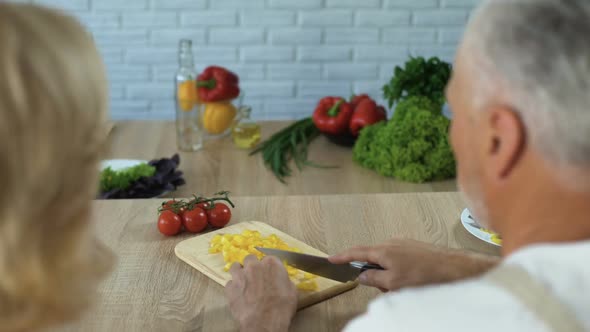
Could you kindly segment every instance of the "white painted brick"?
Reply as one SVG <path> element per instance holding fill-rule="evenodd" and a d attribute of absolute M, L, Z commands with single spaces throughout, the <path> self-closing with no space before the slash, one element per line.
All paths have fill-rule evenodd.
<path fill-rule="evenodd" d="M 241 50 L 242 59 L 247 62 L 289 62 L 293 60 L 295 53 L 293 47 L 287 47 L 279 46 L 275 47 L 261 46 L 260 47 L 254 46 L 249 46 L 247 47 L 243 47 Z"/>
<path fill-rule="evenodd" d="M 241 21 L 243 25 L 270 26 L 289 26 L 295 24 L 296 14 L 294 11 L 280 10 L 246 10 L 241 15 Z"/>
<path fill-rule="evenodd" d="M 351 59 L 351 48 L 344 46 L 303 46 L 298 48 L 298 59 L 304 62 L 327 61 L 347 61 Z"/>
<path fill-rule="evenodd" d="M 319 80 L 321 77 L 321 64 L 268 64 L 268 79 L 303 80 Z"/>
<path fill-rule="evenodd" d="M 150 100 L 165 99 L 169 98 L 172 99 L 174 95 L 173 92 L 174 88 L 174 84 L 152 83 L 135 83 L 127 85 L 127 94 L 130 99 L 141 100 Z"/>
<path fill-rule="evenodd" d="M 322 39 L 322 32 L 320 28 L 276 28 L 269 31 L 269 39 L 271 44 L 282 45 L 288 44 L 289 45 L 302 45 L 311 44 L 313 45 L 320 44 Z"/>
<path fill-rule="evenodd" d="M 107 46 L 117 45 L 130 46 L 139 46 L 147 44 L 148 37 L 147 30 L 143 29 L 114 30 L 113 30 L 102 29 L 94 34 L 95 41 L 100 47 Z"/>
<path fill-rule="evenodd" d="M 360 47 L 356 48 L 354 56 L 356 60 L 365 61 L 395 61 L 408 58 L 409 52 L 407 47 L 393 46 L 367 46 L 365 47 Z"/>
<path fill-rule="evenodd" d="M 119 82 L 123 83 L 130 82 L 144 82 L 149 80 L 149 66 L 145 65 L 109 65 L 107 68 L 108 80 L 111 82 Z"/>
<path fill-rule="evenodd" d="M 312 114 L 318 103 L 319 99 L 313 98 L 306 98 L 288 99 L 282 98 L 284 99 L 267 99 L 265 102 L 265 111 L 277 114 L 299 114 L 309 116 Z"/>
<path fill-rule="evenodd" d="M 446 8 L 449 7 L 465 7 L 472 8 L 476 6 L 481 3 L 482 3 L 482 0 L 441 0 L 442 2 L 442 7 Z"/>
<path fill-rule="evenodd" d="M 95 31 L 100 30 L 106 28 L 119 28 L 121 24 L 120 23 L 120 15 L 117 13 L 95 13 L 89 14 L 83 13 L 85 14 L 78 14 L 77 18 L 88 28 Z"/>
<path fill-rule="evenodd" d="M 265 6 L 265 0 L 211 0 L 210 7 L 214 9 L 240 9 L 244 8 L 257 9 L 263 9 Z"/>
<path fill-rule="evenodd" d="M 435 44 L 437 37 L 437 32 L 435 29 L 419 28 L 388 28 L 383 30 L 383 43 L 388 44 L 395 45 L 399 43 L 408 44 Z"/>
<path fill-rule="evenodd" d="M 209 32 L 209 44 L 230 45 L 241 45 L 264 44 L 264 30 L 261 28 L 211 28 Z"/>
<path fill-rule="evenodd" d="M 181 39 L 189 39 L 193 41 L 193 48 L 198 47 L 199 44 L 205 43 L 206 40 L 205 29 L 199 29 L 181 28 L 179 29 L 159 29 L 152 31 L 151 36 L 151 43 L 154 45 L 177 46 Z"/>
<path fill-rule="evenodd" d="M 329 80 L 349 80 L 376 79 L 378 76 L 378 65 L 374 64 L 354 64 L 346 63 L 342 64 L 334 63 L 324 64 L 324 77 Z"/>
<path fill-rule="evenodd" d="M 127 51 L 126 58 L 126 63 L 133 64 L 166 64 L 177 63 L 177 51 L 172 48 L 161 48 L 153 47 L 149 48 L 145 47 L 140 48 L 132 48 Z"/>
<path fill-rule="evenodd" d="M 245 82 L 241 84 L 245 94 L 253 98 L 268 97 L 286 97 L 284 98 L 294 97 L 294 91 L 295 89 L 294 82 L 279 82 L 275 81 L 271 82 Z"/>
<path fill-rule="evenodd" d="M 451 62 L 453 61 L 456 51 L 456 47 L 442 46 L 415 46 L 410 48 L 411 55 L 416 56 L 420 56 L 429 57 L 436 56 L 446 61 Z"/>
<path fill-rule="evenodd" d="M 304 117 L 309 117 L 313 112 L 318 103 L 318 99 L 304 99 L 298 98 L 296 99 L 283 99 L 266 101 L 264 106 L 265 112 L 265 120 L 277 119 L 288 120 L 300 119 Z"/>
<path fill-rule="evenodd" d="M 405 8 L 403 9 L 412 8 L 435 8 L 439 5 L 437 0 L 386 0 L 385 7 L 388 8 Z"/>
<path fill-rule="evenodd" d="M 350 82 L 340 81 L 300 81 L 298 84 L 298 92 L 297 96 L 305 98 L 315 98 L 319 99 L 326 96 L 338 96 L 347 97 L 351 95 L 352 91 L 352 86 Z"/>
<path fill-rule="evenodd" d="M 175 10 L 200 9 L 205 9 L 207 6 L 207 0 L 154 0 L 154 5 L 153 5 L 155 9 L 171 9 Z M 93 0 L 96 1 L 103 1 L 101 0 Z"/>
<path fill-rule="evenodd" d="M 89 4 L 89 0 L 35 0 L 34 3 L 57 8 L 65 10 L 87 10 L 90 8 Z"/>
<path fill-rule="evenodd" d="M 299 21 L 300 25 L 305 26 L 348 26 L 352 25 L 352 11 L 348 10 L 335 9 L 333 10 L 327 10 L 305 11 L 300 12 Z"/>
<path fill-rule="evenodd" d="M 103 61 L 107 66 L 113 64 L 119 64 L 123 62 L 123 51 L 121 47 L 109 47 L 111 48 L 104 47 L 99 48 L 99 52 L 103 60 Z"/>
<path fill-rule="evenodd" d="M 238 18 L 237 14 L 233 11 L 221 10 L 206 10 L 208 11 L 196 12 L 184 12 L 180 14 L 180 25 L 185 26 L 191 27 L 192 26 L 204 27 L 227 26 L 234 26 L 238 23 Z"/>
<path fill-rule="evenodd" d="M 367 81 L 356 81 L 353 86 L 354 94 L 367 94 L 376 100 L 379 104 L 384 105 L 383 100 L 382 102 L 383 96 L 382 88 L 386 82 L 375 80 L 371 80 Z"/>
<path fill-rule="evenodd" d="M 122 13 L 122 23 L 123 27 L 147 27 L 151 28 L 172 27 L 176 26 L 177 18 L 177 14 L 168 12 L 159 12 L 137 13 L 133 13 Z"/>
<path fill-rule="evenodd" d="M 440 40 L 442 44 L 451 44 L 455 45 L 459 43 L 462 38 L 464 32 L 464 28 L 446 28 L 440 30 Z"/>
<path fill-rule="evenodd" d="M 185 12 L 181 13 L 180 23 L 184 26 L 235 26 L 237 23 L 237 16 L 236 12 L 232 11 L 220 11 L 206 10 L 208 11 L 194 12 Z"/>
<path fill-rule="evenodd" d="M 125 95 L 125 90 L 124 85 L 118 84 L 110 84 L 109 89 L 109 98 L 112 100 L 120 99 L 124 99 Z"/>
<path fill-rule="evenodd" d="M 380 11 L 370 10 L 360 10 L 355 13 L 355 19 L 356 25 L 361 26 L 374 26 L 378 27 L 397 26 L 405 26 L 410 24 L 410 11 L 399 11 L 401 10 L 392 11 L 378 10 Z"/>
<path fill-rule="evenodd" d="M 237 62 L 238 58 L 238 52 L 236 47 L 224 46 L 215 47 L 213 46 L 201 46 L 193 49 L 195 61 L 200 62 Z"/>
<path fill-rule="evenodd" d="M 154 81 L 160 83 L 164 81 L 172 85 L 175 79 L 175 75 L 178 69 L 178 65 L 172 64 L 163 64 L 161 65 L 156 65 L 152 66 L 152 76 Z M 200 67 L 196 67 L 196 70 L 199 71 Z"/>
<path fill-rule="evenodd" d="M 126 1 L 118 0 L 93 0 L 92 5 L 93 9 L 98 10 L 119 10 L 142 9 L 148 9 L 148 0 L 124 0 Z"/>
<path fill-rule="evenodd" d="M 140 118 L 149 111 L 150 103 L 146 100 L 136 100 L 132 101 L 128 100 L 114 100 L 110 102 L 111 115 L 113 119 L 127 119 Z"/>
<path fill-rule="evenodd" d="M 381 0 L 360 0 L 362 1 L 356 0 L 326 0 L 326 7 L 331 8 L 351 8 L 355 9 L 360 8 L 380 8 L 381 4 Z"/>
<path fill-rule="evenodd" d="M 322 8 L 322 0 L 269 0 L 269 6 L 272 8 L 298 9 L 317 9 Z"/>
<path fill-rule="evenodd" d="M 260 80 L 264 79 L 265 75 L 265 65 L 261 64 L 225 64 L 224 62 L 223 66 L 227 68 L 236 73 L 239 77 L 240 81 L 253 80 Z"/>
<path fill-rule="evenodd" d="M 175 119 L 176 111 L 176 104 L 173 98 L 169 98 L 168 100 L 163 100 L 153 101 L 150 108 L 151 110 L 150 114 L 150 118 L 155 119 Z"/>
<path fill-rule="evenodd" d="M 375 28 L 374 29 L 368 28 L 326 28 L 325 41 L 328 44 L 374 44 L 379 43 L 379 30 Z"/>
<path fill-rule="evenodd" d="M 415 25 L 432 26 L 461 25 L 464 25 L 467 20 L 467 12 L 464 10 L 446 9 L 441 10 L 433 10 L 415 11 L 413 19 Z"/>

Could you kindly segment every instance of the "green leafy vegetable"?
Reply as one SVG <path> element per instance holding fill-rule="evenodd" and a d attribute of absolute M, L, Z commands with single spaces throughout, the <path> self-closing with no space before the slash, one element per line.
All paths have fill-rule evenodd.
<path fill-rule="evenodd" d="M 451 76 L 451 72 L 452 66 L 436 57 L 431 58 L 427 60 L 423 57 L 413 57 L 405 64 L 404 68 L 397 66 L 394 70 L 394 75 L 389 83 L 383 87 L 384 96 L 388 101 L 390 109 L 396 103 L 408 97 L 415 96 L 424 96 L 437 103 L 444 104 L 444 90 Z"/>
<path fill-rule="evenodd" d="M 425 97 L 410 97 L 399 102 L 392 118 L 389 122 L 385 122 L 363 128 L 353 150 L 353 159 L 363 166 L 375 170 L 382 175 L 396 178 L 401 180 L 418 183 L 435 180 L 441 180 L 455 177 L 455 160 L 448 139 L 448 129 L 451 121 L 443 115 L 441 106 L 438 102 L 434 102 Z"/>
<path fill-rule="evenodd" d="M 157 168 L 146 163 L 138 165 L 117 171 L 115 171 L 108 167 L 103 170 L 100 175 L 100 188 L 102 192 L 107 192 L 114 189 L 126 189 L 134 182 L 143 177 L 150 177 L 154 175 Z"/>

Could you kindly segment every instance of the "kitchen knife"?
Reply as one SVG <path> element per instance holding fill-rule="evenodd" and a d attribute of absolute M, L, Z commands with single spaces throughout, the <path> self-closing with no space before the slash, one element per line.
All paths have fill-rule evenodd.
<path fill-rule="evenodd" d="M 296 268 L 319 276 L 341 282 L 346 282 L 356 280 L 361 273 L 369 269 L 373 269 L 384 270 L 381 266 L 364 262 L 352 262 L 345 264 L 334 264 L 329 262 L 327 258 L 288 251 L 266 248 L 256 247 L 257 250 L 267 255 L 274 256 Z"/>

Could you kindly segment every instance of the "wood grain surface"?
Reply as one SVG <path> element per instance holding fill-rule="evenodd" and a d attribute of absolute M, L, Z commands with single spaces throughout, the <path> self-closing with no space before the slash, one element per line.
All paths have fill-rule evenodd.
<path fill-rule="evenodd" d="M 176 256 L 219 284 L 225 286 L 231 279 L 231 275 L 223 270 L 225 263 L 221 254 L 213 255 L 209 253 L 210 242 L 213 237 L 218 234 L 240 234 L 246 230 L 258 230 L 263 237 L 267 237 L 273 234 L 277 236 L 291 247 L 300 249 L 302 253 L 324 257 L 328 255 L 287 234 L 267 224 L 256 221 L 245 221 L 180 242 L 175 248 L 175 252 Z M 359 283 L 355 282 L 343 283 L 319 277 L 316 280 L 318 286 L 318 290 L 312 292 L 306 291 L 299 291 L 299 295 L 298 308 L 301 309 L 333 297 L 356 287 Z"/>
<path fill-rule="evenodd" d="M 420 184 L 403 182 L 381 176 L 375 172 L 361 167 L 352 161 L 352 149 L 335 145 L 322 136 L 316 139 L 310 147 L 310 160 L 325 165 L 339 165 L 338 169 L 322 169 L 307 167 L 301 173 L 295 169 L 292 177 L 288 178 L 288 185 L 281 184 L 264 165 L 260 154 L 249 158 L 248 151 L 236 148 L 230 138 L 228 137 L 219 140 L 206 142 L 202 151 L 190 153 L 180 153 L 181 161 L 180 169 L 185 173 L 186 185 L 181 187 L 173 194 L 177 197 L 189 196 L 194 193 L 211 194 L 220 190 L 228 190 L 237 195 L 247 196 L 345 194 L 384 193 L 424 192 L 436 192 L 457 191 L 455 180 Z M 174 124 L 170 122 L 119 122 L 111 132 L 112 148 L 109 158 L 136 159 L 152 159 L 172 156 L 177 150 Z M 262 126 L 262 134 L 264 139 L 289 124 L 288 122 L 265 122 Z"/>
<path fill-rule="evenodd" d="M 160 200 L 95 201 L 96 227 L 100 237 L 118 256 L 118 262 L 114 271 L 101 287 L 101 295 L 96 304 L 81 320 L 57 331 L 236 331 L 236 326 L 230 315 L 222 287 L 175 256 L 174 247 L 182 241 L 193 237 L 189 234 L 167 238 L 158 233 L 156 226 L 156 209 Z M 459 218 L 464 205 L 458 193 L 425 193 L 421 194 L 390 194 L 256 197 L 235 197 L 232 224 L 248 220 L 260 220 L 328 254 L 336 253 L 355 245 L 369 245 L 378 243 L 393 237 L 405 237 L 451 247 L 498 255 L 498 249 L 473 237 L 461 226 Z M 359 286 L 353 290 L 300 311 L 294 321 L 292 331 L 340 331 L 350 319 L 363 312 L 369 302 L 379 294 L 375 289 Z"/>

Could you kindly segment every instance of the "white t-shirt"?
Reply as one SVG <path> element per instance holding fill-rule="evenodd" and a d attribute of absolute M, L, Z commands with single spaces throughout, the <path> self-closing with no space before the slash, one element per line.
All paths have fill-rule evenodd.
<path fill-rule="evenodd" d="M 477 278 L 450 284 L 417 288 L 409 288 L 381 296 L 369 305 L 368 312 L 349 323 L 344 332 L 377 332 L 381 331 L 412 332 L 424 331 L 481 332 L 513 331 L 526 332 L 530 331 L 541 332 L 550 332 L 545 323 L 509 292 L 487 280 Z M 502 264 L 518 265 L 523 268 L 536 280 L 545 285 L 550 292 L 576 316 L 586 331 L 590 331 L 590 241 L 561 245 L 539 245 L 527 247 L 507 257 Z"/>

